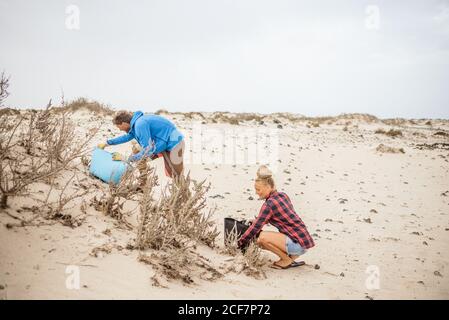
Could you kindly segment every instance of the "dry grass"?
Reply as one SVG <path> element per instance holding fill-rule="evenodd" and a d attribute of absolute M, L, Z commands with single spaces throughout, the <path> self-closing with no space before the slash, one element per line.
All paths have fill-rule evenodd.
<path fill-rule="evenodd" d="M 240 113 L 236 114 L 236 120 L 240 122 L 249 121 L 254 121 L 259 122 L 264 120 L 265 118 L 265 116 L 258 115 L 254 113 Z"/>
<path fill-rule="evenodd" d="M 225 245 L 222 253 L 235 257 L 232 263 L 226 268 L 226 272 L 235 272 L 239 273 L 243 272 L 247 275 L 258 279 L 262 279 L 266 278 L 263 268 L 266 262 L 261 256 L 261 250 L 253 240 L 243 252 L 238 246 L 238 242 L 239 236 L 235 225 L 232 230 L 228 234 L 225 238 Z"/>
<path fill-rule="evenodd" d="M 380 144 L 376 149 L 377 152 L 384 153 L 405 153 L 405 150 L 402 148 L 396 148 L 387 146 L 383 144 Z"/>
<path fill-rule="evenodd" d="M 449 143 L 444 143 L 436 142 L 438 143 L 428 144 L 426 143 L 422 144 L 418 144 L 414 147 L 417 149 L 422 150 L 449 150 Z"/>
<path fill-rule="evenodd" d="M 196 279 L 200 279 L 208 281 L 214 281 L 223 277 L 223 274 L 212 266 L 211 261 L 197 253 L 191 248 L 172 248 L 174 249 L 155 251 L 150 254 L 144 254 L 141 252 L 138 257 L 138 260 L 144 263 L 151 265 L 156 274 L 152 278 L 152 285 L 167 288 L 167 284 L 164 284 L 165 281 L 180 281 L 185 285 L 191 285 L 195 284 Z"/>
<path fill-rule="evenodd" d="M 233 245 L 225 247 L 224 252 L 235 257 L 230 264 L 225 268 L 225 273 L 234 272 L 239 274 L 243 272 L 246 275 L 258 279 L 265 279 L 266 275 L 263 269 L 267 262 L 261 255 L 262 251 L 254 241 L 252 241 L 243 253 L 240 249 L 235 249 Z"/>
<path fill-rule="evenodd" d="M 403 136 L 402 131 L 393 129 L 388 130 L 390 131 L 385 131 L 384 129 L 380 128 L 375 131 L 375 134 L 383 134 L 385 135 L 393 138 Z"/>
<path fill-rule="evenodd" d="M 3 107 L 3 103 L 5 100 L 9 95 L 8 89 L 9 87 L 9 77 L 5 76 L 4 72 L 2 72 L 0 76 L 0 107 Z"/>
<path fill-rule="evenodd" d="M 238 255 L 239 251 L 240 253 L 241 251 L 238 246 L 239 235 L 237 229 L 236 225 L 234 225 L 234 227 L 225 235 L 224 252 L 226 254 L 228 254 L 234 256 Z"/>
<path fill-rule="evenodd" d="M 205 181 L 197 183 L 188 176 L 181 176 L 171 181 L 162 193 L 161 197 L 155 201 L 152 189 L 146 188 L 143 196 L 140 201 L 140 217 L 138 234 L 136 244 L 141 249 L 145 249 L 149 248 L 159 250 L 170 248 L 178 248 L 188 246 L 190 243 L 199 241 L 213 248 L 218 232 L 211 219 L 213 212 L 212 208 L 206 215 L 203 211 L 206 205 L 206 199 L 205 195 L 211 186 L 205 186 Z M 193 188 L 191 185 L 193 181 Z"/>
<path fill-rule="evenodd" d="M 231 116 L 228 115 L 228 113 L 220 112 L 216 112 L 212 117 L 212 119 L 211 120 L 216 122 L 223 123 L 228 123 L 232 125 L 238 125 L 240 124 L 240 120 L 239 122 L 238 118 Z"/>
<path fill-rule="evenodd" d="M 91 101 L 85 98 L 81 97 L 74 100 L 66 104 L 66 103 L 62 102 L 62 106 L 54 110 L 60 112 L 73 112 L 81 110 L 86 110 L 96 115 L 101 115 L 105 116 L 106 115 L 113 116 L 115 112 L 109 107 L 96 101 Z"/>
<path fill-rule="evenodd" d="M 89 141 L 96 135 L 97 130 L 88 133 L 85 138 L 79 138 L 75 135 L 74 126 L 64 112 L 56 113 L 51 112 L 52 108 L 50 102 L 45 110 L 33 110 L 16 113 L 1 113 L 0 118 L 0 210 L 4 210 L 7 214 L 21 223 L 9 223 L 8 227 L 19 226 L 50 224 L 57 222 L 73 227 L 80 225 L 84 220 L 84 215 L 73 216 L 67 212 L 71 203 L 87 194 L 87 190 L 73 191 L 73 186 L 76 176 L 75 172 L 61 187 L 55 181 L 68 173 L 76 171 L 77 161 L 89 151 L 87 147 Z M 6 209 L 9 207 L 8 199 L 18 196 L 24 196 L 31 197 L 41 205 L 30 208 L 23 207 L 18 213 L 29 212 L 33 215 L 29 218 L 14 215 Z M 30 186 L 41 182 L 50 186 L 45 199 L 40 199 L 41 193 L 30 195 Z M 56 194 L 55 200 L 50 201 L 50 194 Z M 47 223 L 41 220 L 54 222 Z"/>
<path fill-rule="evenodd" d="M 401 118 L 396 118 L 392 119 L 385 119 L 381 120 L 381 122 L 387 125 L 396 126 L 403 126 L 408 124 L 408 120 Z"/>
<path fill-rule="evenodd" d="M 75 216 L 64 212 L 71 208 L 67 206 L 75 200 L 82 198 L 90 192 L 89 188 L 73 191 L 72 189 L 74 185 L 75 177 L 78 181 L 75 171 L 60 190 L 54 190 L 57 192 L 57 196 L 55 200 L 50 202 L 49 199 L 55 188 L 54 184 L 51 185 L 44 202 L 39 210 L 41 215 L 43 215 L 45 219 L 52 220 L 59 220 L 62 224 L 73 228 L 81 225 L 86 218 L 82 208 L 81 210 L 83 214 Z"/>
<path fill-rule="evenodd" d="M 449 137 L 449 133 L 443 131 L 439 131 L 433 134 L 434 136 Z"/>
<path fill-rule="evenodd" d="M 75 160 L 82 157 L 88 150 L 87 146 L 89 142 L 96 134 L 97 130 L 92 131 L 85 139 L 77 138 L 74 132 L 74 125 L 67 118 L 65 113 L 55 114 L 50 114 L 51 107 L 49 104 L 45 110 L 27 112 L 14 116 L 0 115 L 0 191 L 1 197 L 0 208 L 5 209 L 8 205 L 7 201 L 9 197 L 26 194 L 29 185 L 41 181 L 50 184 L 57 177 L 74 165 Z"/>
<path fill-rule="evenodd" d="M 129 166 L 117 184 L 110 181 L 108 191 L 103 193 L 103 194 L 98 200 L 96 196 L 91 200 L 96 210 L 101 211 L 105 214 L 112 217 L 118 221 L 118 226 L 130 230 L 134 227 L 127 221 L 126 217 L 132 213 L 132 211 L 125 211 L 124 208 L 125 203 L 130 200 L 137 200 L 137 195 L 144 190 L 142 190 L 140 174 L 138 169 L 141 162 L 146 161 L 145 157 L 132 166 Z M 155 173 L 155 169 L 148 166 L 146 170 L 146 190 L 151 192 L 154 187 L 158 185 L 158 179 Z"/>
<path fill-rule="evenodd" d="M 185 284 L 192 284 L 196 275 L 211 280 L 221 277 L 220 273 L 214 269 L 210 263 L 204 259 L 200 259 L 195 250 L 197 243 L 203 243 L 213 248 L 218 234 L 217 229 L 211 219 L 212 211 L 207 214 L 203 213 L 205 206 L 205 194 L 210 187 L 205 185 L 205 181 L 198 183 L 194 181 L 187 175 L 178 177 L 169 182 L 159 199 L 155 198 L 153 189 L 145 186 L 143 195 L 140 200 L 140 213 L 136 241 L 136 247 L 140 250 L 139 261 L 151 264 L 157 273 L 163 275 L 167 280 L 174 279 L 180 280 Z M 161 280 L 156 277 L 152 280 L 155 285 L 160 285 Z M 143 254 L 146 250 L 152 251 L 151 255 Z M 195 275 L 197 270 L 202 270 L 199 274 Z"/>

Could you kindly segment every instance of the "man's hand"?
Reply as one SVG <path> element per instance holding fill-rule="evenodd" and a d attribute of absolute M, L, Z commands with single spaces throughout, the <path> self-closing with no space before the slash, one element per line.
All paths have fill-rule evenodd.
<path fill-rule="evenodd" d="M 107 146 L 109 145 L 106 143 L 101 143 L 97 145 L 98 148 L 103 149 Z"/>
<path fill-rule="evenodd" d="M 121 154 L 117 152 L 115 152 L 114 154 L 113 152 L 112 159 L 112 160 L 117 161 L 124 161 L 125 159 L 125 157 Z"/>
<path fill-rule="evenodd" d="M 139 153 L 142 149 L 137 143 L 133 142 L 132 146 L 132 150 L 133 154 L 135 154 Z"/>

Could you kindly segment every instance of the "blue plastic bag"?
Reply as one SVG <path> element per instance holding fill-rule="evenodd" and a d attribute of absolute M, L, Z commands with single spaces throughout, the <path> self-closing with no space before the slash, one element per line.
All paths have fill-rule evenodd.
<path fill-rule="evenodd" d="M 112 160 L 112 154 L 104 150 L 99 148 L 95 148 L 93 152 L 90 167 L 90 173 L 95 176 L 107 183 L 112 182 L 116 185 L 120 180 L 120 179 L 125 172 L 127 168 L 127 164 L 122 161 L 116 161 Z"/>

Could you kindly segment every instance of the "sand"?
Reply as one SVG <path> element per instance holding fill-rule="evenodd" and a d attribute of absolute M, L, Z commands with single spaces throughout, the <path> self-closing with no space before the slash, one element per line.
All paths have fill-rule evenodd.
<path fill-rule="evenodd" d="M 179 114 L 163 114 L 173 120 L 186 136 L 186 168 L 196 180 L 206 179 L 211 185 L 207 200 L 208 207 L 216 207 L 214 218 L 219 230 L 223 230 L 223 217 L 254 218 L 262 204 L 253 191 L 253 181 L 258 165 L 256 156 L 251 139 L 234 144 L 237 157 L 245 153 L 247 159 L 232 162 L 220 160 L 217 154 L 223 156 L 225 139 L 210 139 L 212 131 L 219 137 L 237 137 L 254 132 L 274 132 L 274 141 L 279 143 L 270 154 L 278 190 L 286 192 L 290 197 L 297 212 L 306 224 L 316 243 L 301 259 L 307 262 L 305 266 L 284 270 L 269 269 L 269 263 L 277 257 L 264 251 L 266 279 L 256 279 L 243 273 L 229 272 L 215 282 L 196 278 L 194 285 L 185 285 L 178 281 L 166 281 L 166 288 L 154 286 L 151 280 L 155 270 L 137 260 L 138 251 L 126 249 L 126 244 L 135 237 L 135 231 L 119 229 L 115 220 L 87 205 L 86 213 L 82 214 L 80 208 L 82 201 L 88 204 L 92 197 L 108 187 L 104 183 L 85 175 L 80 164 L 78 174 L 92 191 L 74 204 L 67 212 L 85 218 L 80 226 L 73 228 L 57 223 L 47 225 L 6 228 L 6 224 L 17 222 L 11 215 L 22 217 L 29 215 L 22 207 L 31 207 L 37 203 L 32 196 L 42 194 L 48 186 L 41 184 L 31 184 L 29 196 L 11 198 L 6 212 L 0 212 L 0 298 L 5 299 L 449 299 L 449 150 L 445 147 L 448 142 L 449 120 L 435 120 L 429 125 L 426 120 L 383 121 L 359 115 L 349 115 L 328 119 L 287 119 L 279 115 L 266 116 L 262 125 L 258 120 L 242 121 L 237 125 L 219 121 L 209 121 L 211 115 L 187 115 Z M 91 146 L 119 133 L 112 125 L 110 116 L 100 117 L 89 111 L 79 110 L 71 114 L 71 119 L 79 124 L 79 135 L 103 123 L 103 127 Z M 220 270 L 233 258 L 219 251 L 223 246 L 223 235 L 219 236 L 216 250 L 200 244 L 198 251 Z M 166 181 L 162 159 L 153 161 L 163 186 Z M 394 137 L 374 132 L 380 128 L 401 130 L 402 136 Z M 128 143 L 108 150 L 129 153 L 132 145 Z M 70 284 L 74 270 L 79 270 L 79 288 Z M 136 208 L 129 220 L 136 224 L 138 212 Z M 92 250 L 103 245 L 107 249 L 92 255 Z M 204 131 L 203 142 L 198 136 L 198 128 Z M 70 173 L 66 173 L 60 183 L 69 178 Z"/>

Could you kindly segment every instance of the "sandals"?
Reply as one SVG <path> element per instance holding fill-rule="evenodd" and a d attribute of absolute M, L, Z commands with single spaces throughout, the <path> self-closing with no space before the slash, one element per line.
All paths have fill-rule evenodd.
<path fill-rule="evenodd" d="M 283 267 L 275 263 L 273 263 L 271 267 L 275 269 L 287 269 L 297 267 L 298 267 L 306 264 L 305 263 L 304 261 L 297 261 L 299 262 L 293 261 L 290 265 Z"/>

